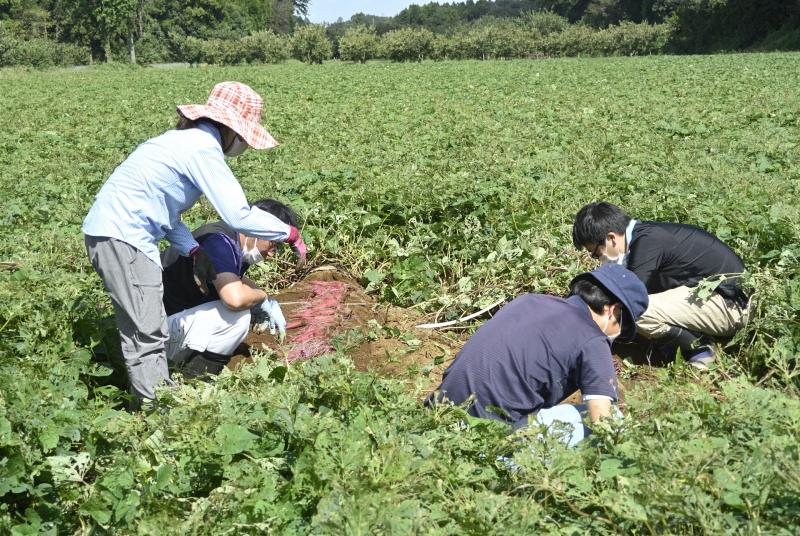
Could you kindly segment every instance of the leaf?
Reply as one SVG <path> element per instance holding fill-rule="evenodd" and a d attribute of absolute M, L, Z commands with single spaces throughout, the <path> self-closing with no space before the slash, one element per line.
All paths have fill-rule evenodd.
<path fill-rule="evenodd" d="M 248 449 L 258 437 L 250 432 L 242 426 L 228 423 L 224 423 L 217 428 L 214 436 L 217 448 L 216 452 L 220 454 L 229 455 L 237 454 Z"/>
<path fill-rule="evenodd" d="M 0 446 L 12 446 L 20 444 L 20 440 L 17 436 L 13 431 L 10 421 L 4 417 L 0 416 Z"/>
<path fill-rule="evenodd" d="M 617 476 L 623 474 L 623 461 L 615 458 L 610 458 L 602 461 L 597 474 L 602 479 L 606 480 Z"/>
<path fill-rule="evenodd" d="M 40 432 L 39 436 L 39 440 L 42 446 L 45 451 L 49 451 L 53 449 L 58 445 L 59 437 L 60 437 L 58 432 L 55 428 L 51 426 Z"/>
<path fill-rule="evenodd" d="M 114 369 L 107 365 L 96 363 L 87 368 L 86 372 L 89 376 L 96 377 L 108 377 L 114 373 Z"/>
<path fill-rule="evenodd" d="M 269 373 L 268 378 L 276 380 L 279 384 L 283 382 L 288 371 L 287 367 L 281 365 L 277 366 Z"/>
<path fill-rule="evenodd" d="M 371 284 L 375 284 L 383 280 L 385 276 L 383 273 L 370 269 L 369 269 L 364 272 L 364 278 Z"/>
<path fill-rule="evenodd" d="M 172 477 L 173 473 L 173 466 L 164 464 L 158 467 L 156 471 L 155 486 L 156 490 L 162 490 L 166 488 L 171 482 Z"/>
<path fill-rule="evenodd" d="M 738 492 L 728 491 L 722 494 L 722 499 L 724 503 L 730 506 L 737 507 L 741 507 L 746 505 Z"/>
<path fill-rule="evenodd" d="M 110 522 L 112 514 L 111 506 L 105 501 L 103 499 L 99 493 L 91 497 L 81 505 L 80 512 L 84 515 L 89 515 L 100 525 L 105 526 Z"/>
<path fill-rule="evenodd" d="M 46 458 L 47 462 L 51 469 L 53 475 L 53 479 L 56 484 L 60 484 L 64 482 L 82 482 L 91 460 L 90 454 L 86 452 L 82 452 L 76 455 L 69 455 L 51 456 Z"/>

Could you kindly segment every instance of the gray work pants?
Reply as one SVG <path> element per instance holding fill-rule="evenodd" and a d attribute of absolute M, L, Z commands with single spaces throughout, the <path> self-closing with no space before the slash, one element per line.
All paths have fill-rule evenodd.
<path fill-rule="evenodd" d="M 102 280 L 114 306 L 117 326 L 120 332 L 122 352 L 128 374 L 129 386 L 137 406 L 145 399 L 155 399 L 155 386 L 163 382 L 170 384 L 165 348 L 168 337 L 167 317 L 163 305 L 163 288 L 161 268 L 140 251 L 125 242 L 111 238 L 85 235 L 85 244 L 90 262 Z"/>

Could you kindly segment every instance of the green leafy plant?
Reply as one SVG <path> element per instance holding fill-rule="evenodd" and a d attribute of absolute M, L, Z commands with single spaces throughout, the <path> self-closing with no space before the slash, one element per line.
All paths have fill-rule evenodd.
<path fill-rule="evenodd" d="M 182 69 L 97 68 L 42 71 L 5 70 L 0 80 L 8 128 L 0 130 L 2 225 L 0 256 L 0 533 L 413 533 L 797 533 L 798 513 L 800 301 L 800 233 L 797 206 L 798 58 L 794 53 L 720 56 L 392 63 L 369 62 L 359 67 L 331 61 L 311 69 L 297 63 Z M 254 364 L 207 383 L 179 381 L 179 387 L 163 391 L 151 414 L 125 412 L 125 376 L 118 373 L 112 304 L 85 257 L 80 224 L 105 178 L 139 143 L 175 125 L 175 102 L 204 102 L 209 88 L 220 79 L 243 79 L 266 97 L 265 123 L 282 145 L 271 152 L 250 151 L 230 163 L 250 199 L 276 196 L 302 213 L 310 264 L 336 262 L 360 279 L 376 299 L 448 320 L 523 292 L 563 293 L 570 279 L 592 263 L 570 245 L 571 218 L 584 203 L 598 199 L 614 201 L 638 218 L 693 223 L 721 236 L 745 261 L 756 307 L 748 325 L 721 355 L 718 366 L 701 375 L 679 365 L 647 373 L 647 382 L 627 366 L 626 417 L 622 428 L 603 428 L 579 449 L 560 448 L 552 435 L 532 429 L 512 437 L 502 424 L 467 419 L 463 407 L 423 407 L 433 363 L 417 375 L 395 379 L 356 372 L 346 352 L 362 338 L 393 337 L 412 350 L 418 335 L 373 324 L 336 339 L 337 353 L 288 367 L 274 356 L 259 353 Z M 273 292 L 291 275 L 279 261 L 254 274 Z M 191 227 L 217 218 L 212 206 L 204 200 L 182 217 Z"/>

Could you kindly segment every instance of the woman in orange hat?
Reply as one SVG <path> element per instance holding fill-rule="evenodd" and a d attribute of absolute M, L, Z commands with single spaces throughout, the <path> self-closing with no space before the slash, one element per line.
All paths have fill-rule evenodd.
<path fill-rule="evenodd" d="M 205 105 L 184 105 L 176 107 L 180 117 L 178 127 L 143 143 L 117 167 L 98 193 L 82 227 L 89 259 L 102 279 L 114 305 L 130 387 L 136 406 L 144 399 L 154 399 L 158 383 L 170 383 L 165 352 L 168 330 L 162 298 L 163 290 L 158 241 L 164 237 L 184 256 L 192 258 L 201 287 L 213 269 L 206 255 L 181 219 L 181 214 L 193 206 L 203 194 L 209 200 L 225 223 L 245 235 L 271 241 L 289 242 L 303 263 L 305 259 L 306 248 L 298 229 L 249 204 L 241 187 L 225 161 L 225 156 L 236 157 L 248 148 L 267 149 L 277 146 L 277 142 L 260 123 L 264 100 L 247 85 L 236 82 L 222 82 L 214 87 Z"/>

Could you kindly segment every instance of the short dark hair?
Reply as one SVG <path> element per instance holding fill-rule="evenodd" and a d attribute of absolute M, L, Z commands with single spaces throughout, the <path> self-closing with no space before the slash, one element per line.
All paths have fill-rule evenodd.
<path fill-rule="evenodd" d="M 264 199 L 260 199 L 252 203 L 252 205 L 260 209 L 273 215 L 286 224 L 299 229 L 299 218 L 296 212 L 285 204 L 279 201 L 272 199 L 266 198 Z"/>
<path fill-rule="evenodd" d="M 604 286 L 595 280 L 588 278 L 580 278 L 573 281 L 570 286 L 570 295 L 575 295 L 580 297 L 595 313 L 599 314 L 603 313 L 604 306 L 622 302 Z"/>
<path fill-rule="evenodd" d="M 587 204 L 576 215 L 572 231 L 572 237 L 574 246 L 579 249 L 587 244 L 594 245 L 604 243 L 606 237 L 609 232 L 624 233 L 631 219 L 622 209 L 608 202 L 601 201 Z"/>

